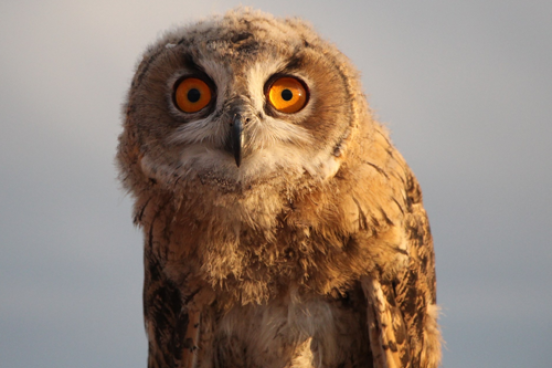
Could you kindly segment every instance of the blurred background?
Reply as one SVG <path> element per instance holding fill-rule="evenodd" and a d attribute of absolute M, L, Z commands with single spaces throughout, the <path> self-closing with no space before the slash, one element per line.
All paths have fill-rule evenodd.
<path fill-rule="evenodd" d="M 552 116 L 552 2 L 531 0 L 395 1 L 324 1 L 254 0 L 241 2 L 280 16 L 298 16 L 308 19 L 323 36 L 333 41 L 361 70 L 364 90 L 377 117 L 392 130 L 392 138 L 420 180 L 435 239 L 439 303 L 443 309 L 441 324 L 446 344 L 443 367 L 552 367 Z M 120 188 L 113 159 L 121 126 L 121 107 L 140 53 L 169 27 L 233 8 L 240 1 L 125 1 L 1 0 L 0 15 L 0 366 L 9 368 L 36 367 L 146 367 L 147 347 L 141 313 L 142 235 L 131 223 L 131 201 Z"/>

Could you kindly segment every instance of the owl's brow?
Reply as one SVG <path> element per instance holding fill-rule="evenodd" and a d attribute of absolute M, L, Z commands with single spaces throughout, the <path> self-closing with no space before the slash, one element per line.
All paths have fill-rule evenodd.
<path fill-rule="evenodd" d="M 183 61 L 186 67 L 186 68 L 200 72 L 204 74 L 207 74 L 202 66 L 194 60 L 193 55 L 189 53 L 184 53 L 186 54 L 182 55 Z"/>
<path fill-rule="evenodd" d="M 283 66 L 282 72 L 287 72 L 298 69 L 300 67 L 304 64 L 304 58 L 300 55 L 294 54 L 288 61 L 284 67 Z"/>

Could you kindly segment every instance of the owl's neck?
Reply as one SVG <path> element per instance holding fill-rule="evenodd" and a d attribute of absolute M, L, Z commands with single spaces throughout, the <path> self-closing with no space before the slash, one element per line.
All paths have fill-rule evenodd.
<path fill-rule="evenodd" d="M 369 240 L 373 225 L 381 235 L 390 232 L 389 238 L 395 237 L 395 228 L 378 217 L 382 214 L 366 212 L 361 215 L 359 205 L 354 200 L 360 193 L 350 186 L 350 181 L 339 178 L 315 187 L 307 185 L 308 179 L 300 186 L 289 186 L 283 175 L 280 182 L 265 182 L 251 188 L 243 188 L 239 191 L 223 191 L 218 187 L 199 182 L 192 183 L 181 193 L 158 191 L 145 192 L 137 204 L 137 212 L 141 214 L 139 221 L 145 232 L 146 245 L 162 262 L 171 279 L 186 283 L 190 277 L 212 287 L 218 295 L 217 300 L 226 299 L 244 304 L 251 303 L 262 303 L 281 292 L 287 285 L 294 284 L 307 293 L 326 294 L 335 290 L 339 292 L 350 286 L 350 282 L 359 270 L 368 271 L 373 268 L 378 255 L 358 252 L 359 235 Z M 349 265 L 351 270 L 343 270 L 343 264 Z"/>

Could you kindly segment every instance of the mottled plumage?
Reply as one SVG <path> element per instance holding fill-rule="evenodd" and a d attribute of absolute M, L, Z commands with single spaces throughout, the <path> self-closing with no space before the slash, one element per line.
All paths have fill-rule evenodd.
<path fill-rule="evenodd" d="M 276 19 L 269 15 L 247 10 L 239 10 L 169 32 L 147 50 L 138 66 L 128 97 L 124 127 L 117 156 L 123 183 L 135 199 L 135 223 L 143 229 L 145 240 L 144 312 L 149 343 L 149 367 L 256 368 L 436 367 L 440 359 L 440 337 L 436 319 L 435 273 L 432 240 L 418 182 L 381 125 L 374 120 L 362 93 L 357 71 L 333 45 L 321 39 L 306 22 L 296 19 Z M 297 112 L 284 112 L 268 95 L 283 76 L 303 86 L 307 97 Z M 189 113 L 181 99 L 194 106 L 202 97 L 208 104 Z M 205 83 L 177 93 L 183 81 L 198 82 Z M 290 90 L 276 97 L 289 101 Z"/>

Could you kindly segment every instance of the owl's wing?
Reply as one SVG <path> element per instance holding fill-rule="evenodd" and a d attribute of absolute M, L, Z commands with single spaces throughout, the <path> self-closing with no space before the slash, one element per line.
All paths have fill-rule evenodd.
<path fill-rule="evenodd" d="M 195 366 L 201 316 L 199 311 L 188 310 L 183 305 L 181 292 L 171 280 L 167 278 L 162 269 L 161 263 L 155 256 L 148 245 L 146 245 L 145 256 L 144 305 L 144 313 L 146 329 L 148 340 L 148 368 L 157 368 L 176 367 L 191 368 Z"/>
<path fill-rule="evenodd" d="M 422 205 L 421 193 L 418 183 L 408 168 L 406 168 L 406 185 L 407 207 L 405 212 L 404 225 L 408 263 L 406 270 L 400 272 L 394 280 L 387 281 L 375 276 L 365 276 L 361 281 L 364 293 L 367 300 L 367 312 L 370 341 L 375 367 L 380 368 L 408 367 L 433 368 L 440 364 L 440 335 L 436 320 L 438 312 L 436 304 L 436 283 L 433 244 L 426 213 Z"/>

